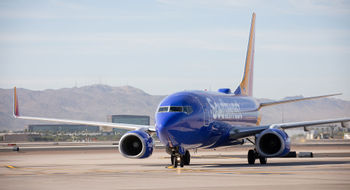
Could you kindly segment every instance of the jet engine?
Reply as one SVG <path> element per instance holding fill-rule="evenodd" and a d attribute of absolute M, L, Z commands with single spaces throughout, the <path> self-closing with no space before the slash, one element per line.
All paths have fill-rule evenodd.
<path fill-rule="evenodd" d="M 151 136 L 147 133 L 143 131 L 139 130 L 135 131 L 130 131 L 123 135 L 119 142 L 119 151 L 124 157 L 131 158 L 146 158 L 152 155 L 153 149 L 153 140 Z"/>
<path fill-rule="evenodd" d="M 285 155 L 289 153 L 290 151 L 290 139 L 288 135 L 283 131 L 279 129 L 266 129 L 261 133 L 257 136 L 256 145 L 256 149 L 259 154 L 263 157 L 280 157 Z"/>

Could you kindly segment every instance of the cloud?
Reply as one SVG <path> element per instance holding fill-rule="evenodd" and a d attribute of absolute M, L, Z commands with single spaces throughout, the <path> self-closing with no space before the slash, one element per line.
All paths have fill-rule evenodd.
<path fill-rule="evenodd" d="M 0 19 L 13 19 L 36 20 L 57 20 L 72 21 L 72 19 L 77 20 L 105 20 L 103 21 L 118 20 L 124 21 L 127 20 L 151 20 L 157 19 L 157 16 L 141 11 L 136 12 L 132 9 L 128 10 L 124 10 L 113 3 L 113 1 L 100 6 L 100 2 L 71 1 L 55 0 L 48 1 L 35 1 L 36 3 L 29 1 L 24 1 L 16 5 L 14 2 L 6 3 L 6 5 L 0 5 Z"/>
<path fill-rule="evenodd" d="M 46 33 L 42 34 L 38 33 L 0 33 L 0 48 L 9 46 L 21 49 L 29 46 L 30 48 L 23 49 L 23 52 L 27 54 L 61 54 L 65 52 L 69 54 L 98 54 L 102 55 L 113 54 L 111 55 L 130 52 L 154 52 L 161 51 L 165 49 L 192 49 L 199 50 L 222 51 L 238 51 L 243 48 L 237 45 L 227 43 L 227 40 L 241 39 L 247 36 L 246 32 L 241 31 L 221 30 L 213 30 L 211 31 L 202 32 L 164 33 L 71 33 L 67 34 L 59 33 Z"/>
<path fill-rule="evenodd" d="M 81 55 L 113 55 L 128 54 L 131 52 L 140 52 L 144 53 L 170 51 L 184 51 L 188 50 L 203 51 L 238 52 L 245 51 L 248 35 L 246 30 L 218 29 L 212 29 L 205 31 L 162 32 L 142 33 L 144 32 L 123 33 L 119 32 L 113 33 L 104 32 L 96 33 L 5 33 L 0 33 L 0 48 L 10 49 L 15 48 L 18 53 L 41 55 L 39 54 L 67 54 L 72 55 L 76 54 Z M 335 29 L 315 30 L 274 30 L 267 29 L 259 31 L 256 35 L 257 47 L 261 51 L 273 51 L 293 53 L 299 53 L 308 52 L 321 53 L 325 52 L 330 53 L 345 54 L 350 51 L 349 36 L 350 30 Z"/>
<path fill-rule="evenodd" d="M 86 10 L 90 8 L 85 4 L 83 3 L 77 3 L 80 1 L 75 1 L 71 0 L 67 1 L 68 0 L 51 0 L 47 2 L 53 6 L 58 6 L 63 8 L 66 9 L 75 10 L 73 11 L 82 10 Z"/>
<path fill-rule="evenodd" d="M 289 3 L 292 7 L 294 13 L 299 14 L 309 14 L 332 15 L 346 15 L 350 14 L 350 3 L 349 1 L 341 0 L 289 0 Z"/>
<path fill-rule="evenodd" d="M 328 53 L 333 53 L 346 54 L 350 51 L 350 47 L 348 46 L 343 46 L 325 45 L 321 46 L 317 45 L 296 45 L 276 44 L 266 44 L 268 45 L 264 45 L 260 46 L 261 50 L 263 50 L 271 52 L 286 52 L 294 54 L 299 53 L 308 53 L 306 54 L 315 53 L 319 54 Z"/>
<path fill-rule="evenodd" d="M 261 50 L 282 52 L 291 53 L 312 53 L 325 54 L 323 53 L 332 54 L 340 54 L 347 55 L 350 50 L 350 35 L 349 37 L 350 30 L 346 29 L 325 29 L 321 30 L 317 29 L 305 30 L 301 29 L 297 30 L 272 30 L 268 29 L 266 30 L 259 31 L 256 36 L 257 44 L 257 48 L 261 48 Z"/>
<path fill-rule="evenodd" d="M 271 12 L 302 15 L 306 14 L 329 15 L 346 15 L 350 14 L 350 2 L 345 0 L 290 0 L 288 1 L 270 0 L 263 1 L 259 0 L 214 0 L 216 1 L 208 0 L 157 0 L 158 3 L 170 6 L 200 8 L 221 8 L 238 9 L 247 8 L 255 10 L 265 10 Z"/>
<path fill-rule="evenodd" d="M 161 4 L 181 6 L 192 6 L 211 7 L 215 6 L 218 7 L 227 7 L 236 8 L 247 7 L 251 7 L 254 5 L 260 5 L 264 3 L 264 2 L 257 0 L 214 0 L 216 1 L 208 0 L 157 0 L 157 2 Z"/>

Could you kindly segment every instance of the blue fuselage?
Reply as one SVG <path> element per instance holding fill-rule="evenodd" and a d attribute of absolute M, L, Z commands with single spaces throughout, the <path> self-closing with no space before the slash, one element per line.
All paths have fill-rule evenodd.
<path fill-rule="evenodd" d="M 181 147 L 186 149 L 197 148 L 213 148 L 227 145 L 233 139 L 229 139 L 229 132 L 233 127 L 252 126 L 256 126 L 258 122 L 258 110 L 259 104 L 254 98 L 246 96 L 237 96 L 233 94 L 227 94 L 219 92 L 195 91 L 185 91 L 170 95 L 161 102 L 156 113 L 156 127 L 157 135 L 162 143 L 169 147 Z"/>

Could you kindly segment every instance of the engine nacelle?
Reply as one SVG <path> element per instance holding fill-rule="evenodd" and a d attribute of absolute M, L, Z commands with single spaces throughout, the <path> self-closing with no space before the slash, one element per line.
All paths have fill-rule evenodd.
<path fill-rule="evenodd" d="M 119 142 L 119 151 L 124 157 L 131 158 L 146 158 L 152 155 L 153 149 L 153 140 L 151 136 L 147 133 L 143 131 L 130 131 L 123 135 Z"/>
<path fill-rule="evenodd" d="M 257 136 L 256 145 L 256 149 L 259 154 L 264 157 L 280 157 L 285 155 L 289 153 L 290 151 L 290 139 L 288 135 L 283 131 L 278 129 L 266 129 L 261 133 Z"/>

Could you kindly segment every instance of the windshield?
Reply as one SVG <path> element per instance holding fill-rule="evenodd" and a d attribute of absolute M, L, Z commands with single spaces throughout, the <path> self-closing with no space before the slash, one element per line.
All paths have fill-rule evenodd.
<path fill-rule="evenodd" d="M 171 106 L 170 108 L 170 112 L 183 112 L 183 107 L 179 106 Z"/>
<path fill-rule="evenodd" d="M 159 107 L 158 111 L 159 113 L 164 112 L 180 112 L 188 114 L 190 114 L 194 111 L 193 110 L 191 106 L 162 106 L 160 107 Z"/>
<path fill-rule="evenodd" d="M 159 112 L 168 112 L 169 108 L 168 106 L 166 107 L 160 107 L 158 111 Z"/>

